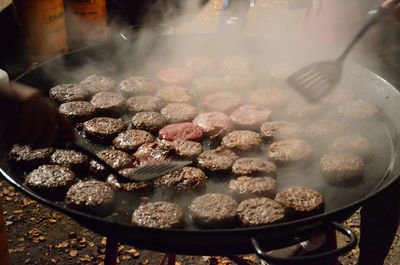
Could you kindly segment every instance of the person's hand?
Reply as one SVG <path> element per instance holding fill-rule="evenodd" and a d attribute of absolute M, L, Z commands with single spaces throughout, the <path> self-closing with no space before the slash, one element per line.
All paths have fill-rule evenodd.
<path fill-rule="evenodd" d="M 5 122 L 4 127 L 4 140 L 9 144 L 17 143 L 31 145 L 37 147 L 42 147 L 51 145 L 55 140 L 60 138 L 64 141 L 71 141 L 75 140 L 75 133 L 69 121 L 64 116 L 59 113 L 57 108 L 47 99 L 40 95 L 39 91 L 31 87 L 16 83 L 12 83 L 9 88 L 12 96 L 5 100 L 6 104 L 2 107 L 3 117 Z"/>
<path fill-rule="evenodd" d="M 400 24 L 400 3 L 397 2 L 399 1 L 391 0 L 387 0 L 383 2 L 381 6 L 383 7 L 381 8 L 391 8 L 390 14 L 389 14 L 392 21 L 398 24 Z"/>

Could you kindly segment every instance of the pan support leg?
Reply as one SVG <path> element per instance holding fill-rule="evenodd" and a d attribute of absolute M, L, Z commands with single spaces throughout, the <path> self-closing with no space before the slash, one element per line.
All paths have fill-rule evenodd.
<path fill-rule="evenodd" d="M 116 265 L 117 263 L 118 244 L 119 243 L 111 238 L 107 238 L 106 245 L 105 257 L 104 264 L 107 265 Z"/>
<path fill-rule="evenodd" d="M 333 229 L 326 232 L 326 250 L 328 251 L 337 249 L 337 245 L 336 230 Z M 336 258 L 332 258 L 329 264 L 327 265 L 339 265 L 339 262 L 337 256 Z"/>
<path fill-rule="evenodd" d="M 238 265 L 249 265 L 249 263 L 244 259 L 238 256 L 227 256 L 227 258 L 231 260 L 237 264 Z"/>

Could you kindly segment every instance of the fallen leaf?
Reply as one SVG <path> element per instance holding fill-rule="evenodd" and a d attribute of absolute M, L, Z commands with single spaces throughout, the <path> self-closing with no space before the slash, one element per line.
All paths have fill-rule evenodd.
<path fill-rule="evenodd" d="M 71 250 L 69 253 L 70 256 L 73 257 L 77 256 L 78 255 L 78 251 L 76 250 Z"/>

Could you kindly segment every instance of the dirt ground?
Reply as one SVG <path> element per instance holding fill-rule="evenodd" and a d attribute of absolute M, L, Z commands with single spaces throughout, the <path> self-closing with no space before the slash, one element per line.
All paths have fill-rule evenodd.
<path fill-rule="evenodd" d="M 15 265 L 26 264 L 38 264 L 42 265 L 51 264 L 103 264 L 104 258 L 106 238 L 92 232 L 66 216 L 50 209 L 22 195 L 6 182 L 3 179 L 0 183 L 0 193 L 3 197 L 3 212 L 6 223 L 11 264 Z M 118 264 L 141 264 L 146 265 L 159 264 L 163 253 L 137 249 L 133 246 L 121 245 L 118 252 Z M 228 265 L 234 263 L 222 257 L 186 256 L 177 256 L 176 265 L 192 264 L 197 265 L 208 264 L 217 265 L 221 264 Z M 385 265 L 400 265 L 400 229 L 393 243 L 392 248 L 386 260 Z M 358 247 L 347 254 L 338 258 L 342 265 L 356 265 L 358 254 Z M 356 213 L 344 223 L 359 236 L 359 212 Z M 251 264 L 260 264 L 259 260 L 253 255 L 245 256 Z M 338 235 L 338 246 L 345 244 L 345 237 Z"/>

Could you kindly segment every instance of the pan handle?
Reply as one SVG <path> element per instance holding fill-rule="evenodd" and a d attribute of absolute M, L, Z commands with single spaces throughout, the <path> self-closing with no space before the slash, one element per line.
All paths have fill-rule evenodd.
<path fill-rule="evenodd" d="M 256 252 L 257 256 L 265 261 L 269 264 L 280 265 L 280 264 L 291 265 L 291 264 L 295 265 L 308 264 L 313 261 L 316 261 L 329 258 L 330 257 L 337 257 L 351 250 L 356 246 L 357 242 L 357 236 L 348 228 L 336 222 L 332 222 L 332 226 L 338 231 L 344 235 L 348 237 L 349 241 L 346 245 L 340 248 L 313 255 L 293 257 L 287 258 L 280 258 L 269 255 L 264 252 L 257 241 L 254 237 L 251 238 L 251 242 Z"/>

